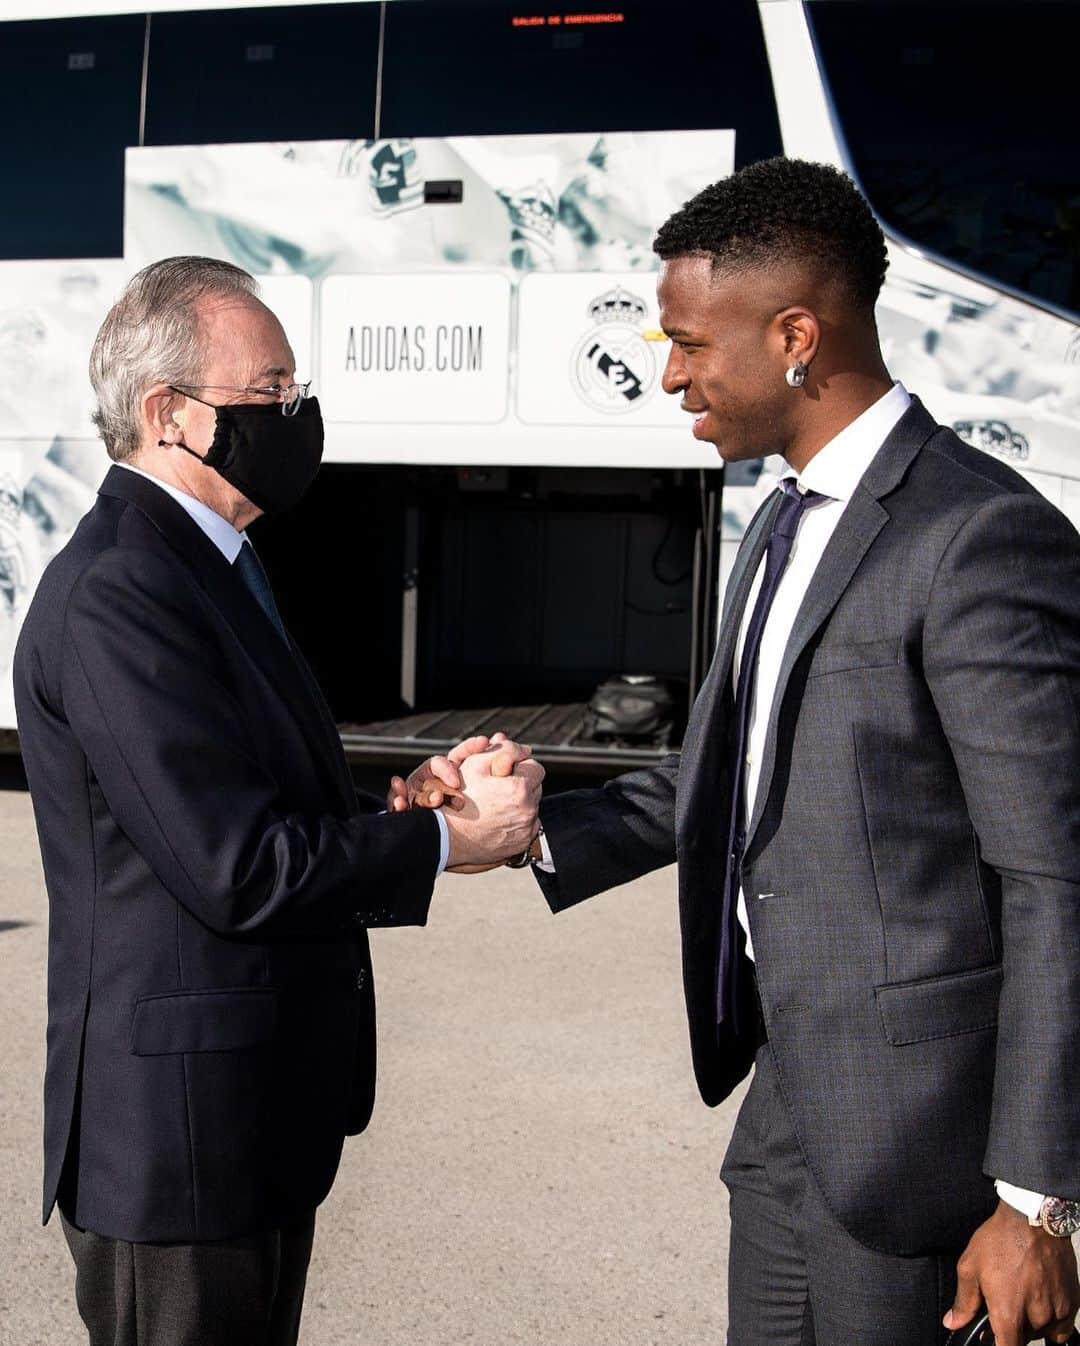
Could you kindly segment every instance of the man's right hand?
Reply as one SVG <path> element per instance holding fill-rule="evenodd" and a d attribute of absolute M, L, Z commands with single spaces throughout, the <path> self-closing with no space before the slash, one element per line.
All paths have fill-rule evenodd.
<path fill-rule="evenodd" d="M 473 753 L 459 767 L 464 789 L 463 807 L 443 810 L 451 840 L 447 869 L 460 870 L 464 867 L 495 865 L 520 854 L 528 848 L 539 831 L 538 810 L 545 772 L 540 764 L 528 758 L 515 761 L 511 768 L 513 774 L 507 774 L 508 746 L 493 745 L 490 751 Z"/>

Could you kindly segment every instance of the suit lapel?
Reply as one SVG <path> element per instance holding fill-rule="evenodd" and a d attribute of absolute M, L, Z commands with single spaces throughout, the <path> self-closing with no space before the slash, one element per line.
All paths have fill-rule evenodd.
<path fill-rule="evenodd" d="M 677 817 L 681 817 L 686 806 L 697 794 L 694 784 L 705 759 L 706 747 L 715 747 L 718 720 L 717 707 L 728 691 L 732 666 L 743 614 L 753 582 L 766 548 L 774 516 L 780 502 L 780 493 L 774 491 L 763 502 L 746 530 L 726 587 L 717 646 L 708 674 L 692 708 L 685 735 L 680 767 L 680 790 L 677 802 Z"/>
<path fill-rule="evenodd" d="M 275 687 L 289 712 L 295 718 L 312 749 L 312 756 L 326 780 L 351 811 L 355 795 L 349 780 L 347 790 L 339 757 L 344 755 L 324 703 L 298 653 L 286 644 L 228 561 L 179 504 L 146 478 L 113 466 L 98 493 L 119 498 L 138 508 L 160 532 L 172 549 L 186 562 L 204 592 L 237 636 L 251 660 Z M 336 749 L 329 744 L 332 729 Z"/>
<path fill-rule="evenodd" d="M 746 850 L 749 851 L 767 799 L 775 764 L 777 729 L 780 710 L 793 667 L 811 639 L 838 602 L 868 549 L 888 519 L 888 512 L 869 494 L 857 490 L 847 506 L 818 566 L 796 618 L 783 658 L 772 703 L 755 798 L 754 812 L 747 831 Z"/>
<path fill-rule="evenodd" d="M 325 698 L 304 656 L 290 637 L 290 644 L 295 661 L 302 674 L 312 700 L 318 710 L 328 762 L 333 762 L 338 790 L 351 813 L 355 811 L 356 791 L 337 727 Z"/>
<path fill-rule="evenodd" d="M 779 719 L 787 686 L 796 662 L 836 606 L 866 554 L 890 516 L 880 499 L 898 487 L 917 452 L 938 427 L 915 397 L 911 405 L 883 443 L 848 504 L 826 548 L 797 615 L 782 662 L 772 702 L 753 813 L 747 830 L 746 851 L 750 849 L 767 801 L 775 767 Z"/>

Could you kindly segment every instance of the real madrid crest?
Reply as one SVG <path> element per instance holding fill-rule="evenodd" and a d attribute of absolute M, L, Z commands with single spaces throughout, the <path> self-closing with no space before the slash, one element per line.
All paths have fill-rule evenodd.
<path fill-rule="evenodd" d="M 656 356 L 641 332 L 641 325 L 648 311 L 646 301 L 618 286 L 594 299 L 586 310 L 595 325 L 578 342 L 571 357 L 571 377 L 576 390 L 589 405 L 605 413 L 620 414 L 641 406 L 653 392 L 657 382 Z"/>

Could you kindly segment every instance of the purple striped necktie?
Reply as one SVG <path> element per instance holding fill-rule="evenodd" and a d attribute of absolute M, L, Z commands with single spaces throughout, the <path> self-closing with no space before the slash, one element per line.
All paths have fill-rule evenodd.
<path fill-rule="evenodd" d="M 757 661 L 766 620 L 784 574 L 804 511 L 830 498 L 817 492 L 799 489 L 794 478 L 786 478 L 779 483 L 784 496 L 775 514 L 767 546 L 762 583 L 746 630 L 737 683 L 731 744 L 731 809 L 728 828 L 723 896 L 718 937 L 717 981 L 717 1024 L 728 1024 L 739 1032 L 737 987 L 739 954 L 737 943 L 737 902 L 741 884 L 741 869 L 745 839 L 745 794 L 750 715 L 753 702 Z"/>

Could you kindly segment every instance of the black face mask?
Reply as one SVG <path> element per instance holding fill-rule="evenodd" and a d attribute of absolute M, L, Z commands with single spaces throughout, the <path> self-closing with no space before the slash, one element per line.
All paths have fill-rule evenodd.
<path fill-rule="evenodd" d="M 323 422 L 316 397 L 305 398 L 293 415 L 285 416 L 279 403 L 247 403 L 215 406 L 216 429 L 209 451 L 202 456 L 184 444 L 176 445 L 213 469 L 267 515 L 281 512 L 296 504 L 314 480 L 322 459 L 324 437 Z"/>

